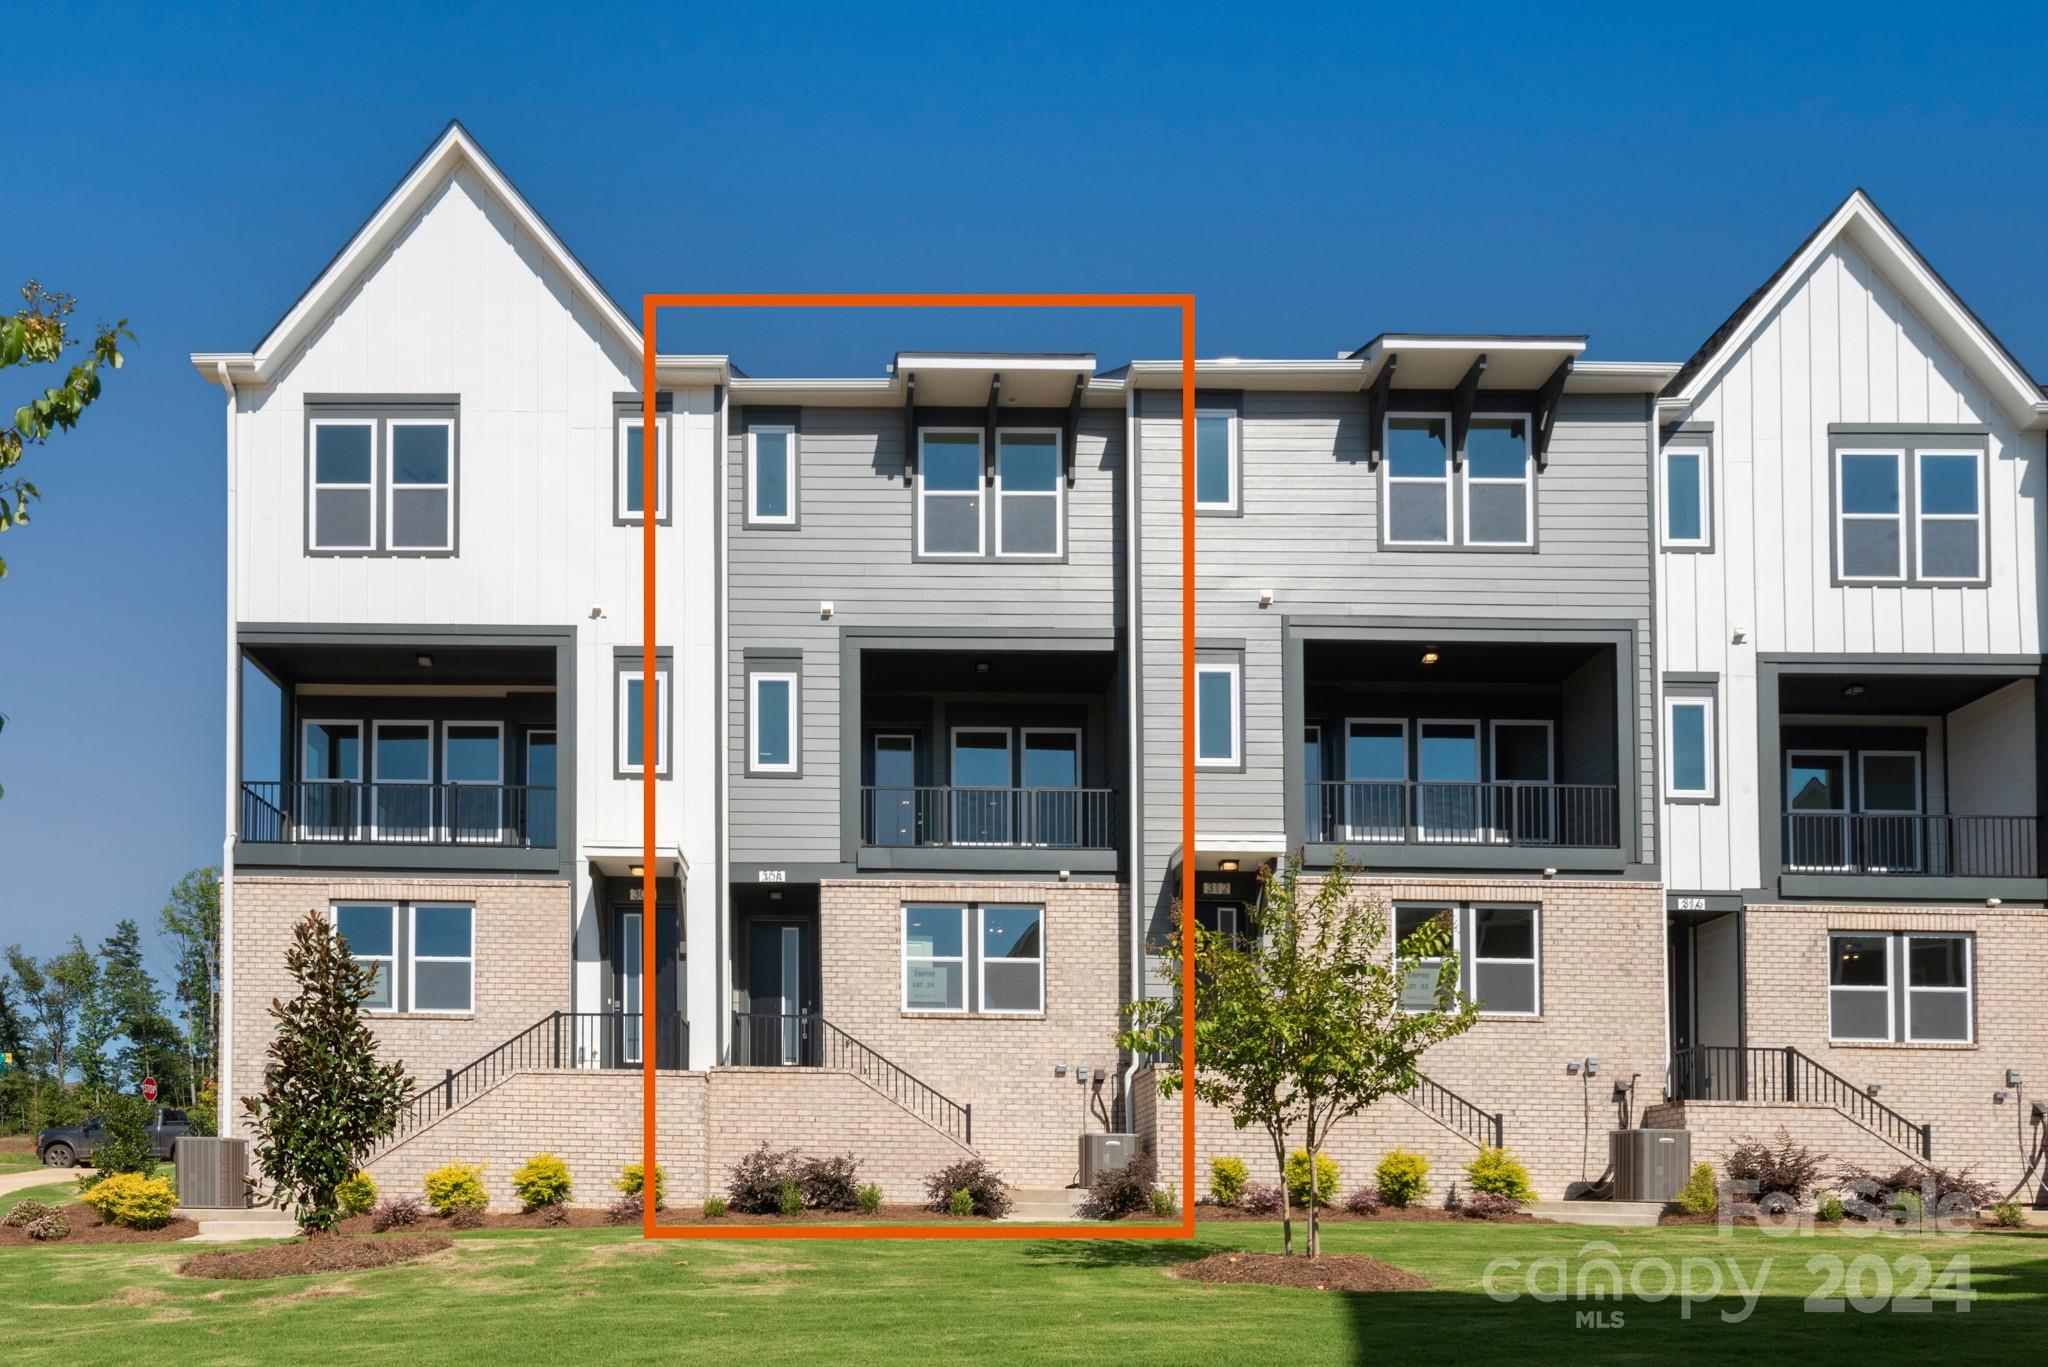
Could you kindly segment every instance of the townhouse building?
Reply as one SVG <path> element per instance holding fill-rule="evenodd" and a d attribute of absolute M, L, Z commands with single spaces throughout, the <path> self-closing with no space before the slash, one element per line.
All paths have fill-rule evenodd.
<path fill-rule="evenodd" d="M 533 1151 L 562 1153 L 588 1194 L 638 1158 L 642 1067 L 656 1065 L 660 1152 L 677 1199 L 695 1199 L 756 1141 L 856 1155 L 894 1200 L 919 1197 L 925 1171 L 976 1152 L 1024 1186 L 1074 1181 L 1079 1135 L 1128 1130 L 1170 1161 L 1184 1138 L 1147 1065 L 1115 1047 L 1121 1009 L 1171 981 L 1159 951 L 1191 868 L 1202 926 L 1256 934 L 1263 871 L 1297 855 L 1312 880 L 1342 861 L 1400 934 L 1447 912 L 1480 1023 L 1429 1054 L 1420 1086 L 1346 1123 L 1332 1147 L 1354 1177 L 1397 1142 L 1453 1173 L 1479 1144 L 1507 1143 L 1550 1197 L 1604 1191 L 1607 1130 L 1649 1122 L 1689 1128 L 1699 1157 L 1780 1123 L 1859 1160 L 1907 1152 L 2000 1175 L 2031 1135 L 2021 1093 L 2041 1041 L 2022 1004 L 2048 898 L 2037 856 L 2043 394 L 1862 196 L 1852 198 L 1688 364 L 1587 360 L 1587 337 L 1385 334 L 1335 357 L 1197 362 L 1193 716 L 1183 718 L 1180 360 L 900 351 L 863 377 L 758 378 L 721 355 L 656 355 L 657 498 L 644 508 L 640 333 L 460 125 L 450 126 L 255 349 L 192 358 L 225 399 L 228 484 L 225 1124 L 260 1082 L 292 924 L 326 915 L 379 976 L 368 1013 L 419 1093 L 371 1171 L 402 1186 L 447 1160 L 487 1161 L 494 1198 Z M 642 727 L 641 542 L 651 516 L 657 545 L 656 728 Z M 1199 1114 L 1197 1158 L 1251 1151 L 1224 1117 Z M 656 786 L 654 906 L 643 901 L 642 775 Z M 1182 758 L 1193 745 L 1195 842 L 1183 846 Z"/>

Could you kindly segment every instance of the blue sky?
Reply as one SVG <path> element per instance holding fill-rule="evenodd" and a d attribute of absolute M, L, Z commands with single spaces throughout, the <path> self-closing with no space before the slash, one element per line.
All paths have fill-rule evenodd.
<path fill-rule="evenodd" d="M 2048 372 L 2048 181 L 2037 165 L 2048 136 L 2042 12 L 1855 8 L 1848 19 L 1793 8 L 1691 7 L 1677 24 L 1631 9 L 1361 7 L 1293 16 L 1277 6 L 1129 7 L 861 5 L 841 14 L 771 6 L 436 6 L 304 16 L 231 9 L 68 5 L 47 1 L 0 16 L 0 49 L 22 55 L 0 145 L 10 177 L 0 221 L 0 281 L 33 277 L 80 296 L 85 317 L 128 317 L 139 342 L 79 431 L 34 454 L 25 469 L 47 495 L 30 527 L 0 539 L 13 574 L 0 585 L 0 937 L 46 953 L 76 930 L 95 942 L 124 914 L 149 923 L 180 872 L 218 859 L 221 835 L 223 438 L 219 393 L 193 376 L 188 352 L 253 346 L 449 118 L 459 116 L 582 259 L 623 300 L 651 290 L 1194 290 L 1203 354 L 1329 355 L 1383 330 L 1587 332 L 1594 357 L 1682 360 L 1853 185 L 1862 184 L 2036 375 Z M 1143 316 L 701 315 L 664 322 L 662 349 L 726 351 L 753 373 L 875 374 L 897 348 L 1094 350 L 1106 363 L 1171 352 L 1172 334 Z M 7 376 L 0 401 L 11 412 L 26 386 Z"/>

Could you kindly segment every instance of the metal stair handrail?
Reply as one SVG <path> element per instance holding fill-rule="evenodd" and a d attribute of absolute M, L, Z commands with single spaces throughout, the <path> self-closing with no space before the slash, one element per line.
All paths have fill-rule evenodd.
<path fill-rule="evenodd" d="M 1896 1147 L 1917 1154 L 1924 1160 L 1931 1158 L 1931 1124 L 1914 1122 L 1878 1100 L 1867 1091 L 1792 1045 L 1780 1046 L 1693 1046 L 1673 1051 L 1665 1092 L 1675 1100 L 1780 1102 L 1824 1105 Z"/>
<path fill-rule="evenodd" d="M 905 1111 L 964 1146 L 972 1148 L 972 1105 L 949 1097 L 817 1013 L 734 1012 L 732 1062 L 739 1066 L 798 1066 L 822 1068 L 849 1073 Z"/>
<path fill-rule="evenodd" d="M 1462 1097 L 1425 1075 L 1418 1074 L 1415 1086 L 1396 1094 L 1402 1100 L 1479 1147 L 1501 1147 L 1503 1143 L 1504 1121 L 1502 1113 L 1490 1112 Z"/>

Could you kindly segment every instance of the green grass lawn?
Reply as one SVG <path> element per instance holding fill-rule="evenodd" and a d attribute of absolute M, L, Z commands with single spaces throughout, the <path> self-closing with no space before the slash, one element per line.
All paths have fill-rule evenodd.
<path fill-rule="evenodd" d="M 77 1200 L 76 1178 L 67 1178 L 46 1184 L 12 1192 L 0 1194 L 0 1215 L 22 1200 L 32 1198 L 51 1205 Z M 4 1305 L 0 1305 L 0 1314 L 5 1314 Z M 0 1278 L 6 1274 L 0 1271 Z"/>
<path fill-rule="evenodd" d="M 1725 1239 L 1712 1227 L 1615 1231 L 1568 1227 L 1380 1223 L 1330 1227 L 1328 1251 L 1368 1253 L 1423 1275 L 1431 1292 L 1366 1295 L 1190 1284 L 1164 1275 L 1181 1260 L 1227 1247 L 1278 1248 L 1275 1225 L 1205 1225 L 1198 1245 L 1107 1242 L 932 1243 L 644 1242 L 632 1231 L 480 1231 L 425 1263 L 321 1279 L 207 1283 L 173 1275 L 191 1247 L 161 1245 L 0 1250 L 0 1337 L 10 1362 L 167 1360 L 559 1363 L 591 1358 L 752 1364 L 950 1362 L 1150 1364 L 1219 1363 L 1636 1361 L 1743 1362 L 1852 1360 L 1862 1367 L 1913 1361 L 2010 1360 L 2048 1332 L 2048 1240 L 2024 1237 L 1772 1238 L 1750 1230 Z M 1495 1303 L 1480 1283 L 1491 1258 L 1564 1256 L 1575 1279 L 1585 1244 L 1600 1238 L 1617 1249 L 1624 1267 L 1645 1258 L 1737 1261 L 1748 1280 L 1764 1274 L 1766 1292 L 1746 1323 L 1722 1324 L 1716 1311 L 1740 1308 L 1733 1291 L 1682 1319 L 1678 1300 L 1620 1303 L 1624 1328 L 1575 1328 L 1575 1315 L 1617 1303 Z M 1807 1260 L 1871 1254 L 1893 1264 L 1916 1253 L 1940 1265 L 1965 1253 L 1979 1299 L 1966 1314 L 1938 1301 L 1929 1313 L 1806 1313 L 1802 1300 L 1821 1283 Z"/>
<path fill-rule="evenodd" d="M 0 1175 L 28 1170 L 40 1166 L 40 1161 L 33 1150 L 7 1149 L 0 1151 Z"/>

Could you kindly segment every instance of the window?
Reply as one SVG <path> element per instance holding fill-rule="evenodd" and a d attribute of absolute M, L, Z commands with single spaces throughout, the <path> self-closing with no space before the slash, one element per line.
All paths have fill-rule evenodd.
<path fill-rule="evenodd" d="M 616 691 L 615 745 L 616 777 L 634 777 L 642 771 L 645 749 L 644 680 L 643 657 L 637 649 L 621 648 L 615 655 Z M 656 716 L 655 777 L 665 779 L 670 773 L 671 662 L 667 652 L 659 652 L 656 659 Z"/>
<path fill-rule="evenodd" d="M 1892 1035 L 1890 935 L 1830 935 L 1829 946 L 1830 1039 L 1840 1041 L 1891 1041 Z"/>
<path fill-rule="evenodd" d="M 980 1008 L 987 1013 L 1038 1013 L 1044 1009 L 1042 929 L 1043 909 L 1035 906 L 985 906 L 980 909 Z"/>
<path fill-rule="evenodd" d="M 386 509 L 389 548 L 395 551 L 448 551 L 454 548 L 453 420 L 445 419 L 392 419 L 387 426 L 390 454 Z"/>
<path fill-rule="evenodd" d="M 1918 577 L 1925 581 L 1970 583 L 1984 579 L 1984 531 L 1981 458 L 1977 452 L 1923 450 L 1916 452 L 1916 503 L 1918 514 L 1915 552 Z"/>
<path fill-rule="evenodd" d="M 389 904 L 337 904 L 333 910 L 335 927 L 356 962 L 372 969 L 375 975 L 371 994 L 363 1003 L 365 1010 L 389 1012 L 397 1009 L 396 993 L 398 952 L 397 906 Z"/>
<path fill-rule="evenodd" d="M 998 556 L 1053 558 L 1062 555 L 1063 542 L 1061 478 L 1062 466 L 1060 436 L 1055 430 L 999 430 L 996 437 L 996 552 Z"/>
<path fill-rule="evenodd" d="M 327 555 L 451 555 L 456 551 L 457 497 L 457 404 L 453 398 L 358 401 L 325 397 L 308 403 L 306 541 L 308 553 Z"/>
<path fill-rule="evenodd" d="M 1705 446 L 1675 445 L 1666 449 L 1664 455 L 1664 494 L 1662 540 L 1664 547 L 1678 549 L 1708 549 L 1711 545 L 1710 456 Z"/>
<path fill-rule="evenodd" d="M 1446 416 L 1394 416 L 1386 418 L 1385 461 L 1384 541 L 1393 545 L 1451 545 L 1451 480 L 1449 441 L 1450 419 Z"/>
<path fill-rule="evenodd" d="M 748 496 L 746 521 L 749 526 L 796 526 L 798 522 L 798 439 L 795 426 L 789 424 L 753 425 L 747 433 L 748 447 L 747 480 Z"/>
<path fill-rule="evenodd" d="M 1909 1042 L 1970 1042 L 1972 1038 L 1971 973 L 1971 940 L 1967 935 L 1903 935 L 1906 968 L 1905 1037 Z"/>
<path fill-rule="evenodd" d="M 1841 578 L 1874 581 L 1903 581 L 1906 577 L 1903 542 L 1902 452 L 1843 450 L 1837 456 L 1839 566 Z"/>
<path fill-rule="evenodd" d="M 1970 935 L 1902 932 L 1842 932 L 1829 935 L 1830 1039 L 1836 1042 L 1970 1043 L 1973 1039 L 1973 947 Z"/>
<path fill-rule="evenodd" d="M 977 1013 L 994 1015 L 1043 1013 L 1045 1005 L 1044 907 L 1036 905 L 992 904 L 906 904 L 903 909 L 903 1010 L 910 1012 Z"/>
<path fill-rule="evenodd" d="M 1694 801 L 1712 801 L 1715 797 L 1715 772 L 1716 746 L 1714 730 L 1715 696 L 1710 692 L 1668 692 L 1665 701 L 1666 760 L 1666 797 Z"/>
<path fill-rule="evenodd" d="M 1527 546 L 1533 543 L 1533 478 L 1529 439 L 1529 419 L 1517 417 L 1473 417 L 1468 431 L 1464 479 L 1464 525 L 1467 544 L 1490 546 Z"/>
<path fill-rule="evenodd" d="M 1475 1002 L 1483 1016 L 1535 1016 L 1540 1014 L 1540 958 L 1537 908 L 1529 906 L 1436 903 L 1399 905 L 1395 908 L 1394 941 L 1397 948 L 1433 919 L 1448 916 L 1451 922 L 1451 943 L 1459 959 L 1457 973 L 1459 998 Z M 1441 957 L 1418 959 L 1404 983 L 1402 1005 L 1407 1010 L 1434 1010 Z"/>
<path fill-rule="evenodd" d="M 762 670 L 748 673 L 749 699 L 749 771 L 755 773 L 795 773 L 798 768 L 800 682 L 797 672 Z"/>
<path fill-rule="evenodd" d="M 429 722 L 399 722 L 375 721 L 372 728 L 372 782 L 370 806 L 373 839 L 397 841 L 430 841 L 435 827 L 433 772 L 433 725 Z"/>
<path fill-rule="evenodd" d="M 616 420 L 615 501 L 615 523 L 636 524 L 644 520 L 645 481 L 644 416 L 637 410 L 620 414 Z M 667 503 L 669 465 L 667 435 L 668 423 L 666 415 L 657 414 L 656 427 L 656 522 L 665 524 L 671 520 Z"/>
<path fill-rule="evenodd" d="M 1239 701 L 1241 666 L 1237 661 L 1214 661 L 1205 663 L 1198 662 L 1195 668 L 1196 700 L 1196 763 L 1203 766 L 1234 767 L 1242 764 Z"/>
<path fill-rule="evenodd" d="M 1952 585 L 1980 585 L 1988 581 L 1985 486 L 1988 438 L 1969 434 L 1858 433 L 1836 435 L 1834 450 L 1836 577 L 1842 583 Z"/>
<path fill-rule="evenodd" d="M 362 723 L 354 721 L 305 720 L 302 725 L 301 785 L 298 796 L 298 831 L 303 839 L 324 840 L 353 840 L 362 819 Z"/>
<path fill-rule="evenodd" d="M 408 1000 L 409 1010 L 425 1013 L 468 1013 L 473 1007 L 474 959 L 472 909 L 465 905 L 414 905 L 412 911 Z"/>
<path fill-rule="evenodd" d="M 443 725 L 443 776 L 445 784 L 446 827 L 456 842 L 497 843 L 504 834 L 504 755 L 502 723 L 447 723 Z"/>
<path fill-rule="evenodd" d="M 365 420 L 314 420 L 311 424 L 312 474 L 308 529 L 309 547 L 322 551 L 369 551 L 377 548 L 374 489 L 376 422 Z"/>
<path fill-rule="evenodd" d="M 981 556 L 984 552 L 982 429 L 922 429 L 919 434 L 917 485 L 918 509 L 918 551 L 921 556 L 960 558 Z"/>
<path fill-rule="evenodd" d="M 1235 410 L 1197 408 L 1195 416 L 1195 505 L 1198 512 L 1236 512 L 1239 506 L 1239 421 Z"/>

